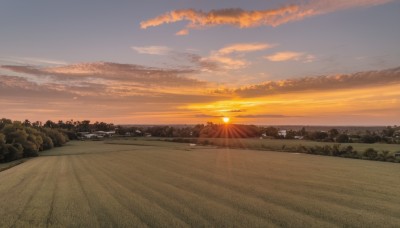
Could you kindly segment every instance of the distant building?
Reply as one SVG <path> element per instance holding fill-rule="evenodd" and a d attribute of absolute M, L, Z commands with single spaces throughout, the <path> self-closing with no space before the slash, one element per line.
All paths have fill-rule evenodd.
<path fill-rule="evenodd" d="M 278 133 L 278 135 L 284 137 L 285 138 L 287 134 L 287 130 L 279 130 Z"/>
<path fill-rule="evenodd" d="M 91 133 L 87 132 L 79 132 L 79 134 L 83 137 L 81 138 L 91 139 L 95 139 L 107 137 L 111 137 L 115 135 L 115 131 L 96 131 Z"/>

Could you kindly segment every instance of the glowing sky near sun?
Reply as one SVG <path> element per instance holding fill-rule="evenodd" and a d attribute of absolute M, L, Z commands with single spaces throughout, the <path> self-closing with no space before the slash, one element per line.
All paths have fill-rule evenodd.
<path fill-rule="evenodd" d="M 400 0 L 307 0 L 303 1 L 253 0 L 212 1 L 176 0 L 129 1 L 22 1 L 4 0 L 0 8 L 0 116 L 20 120 L 48 120 L 89 119 L 116 123 L 169 124 L 192 124 L 210 121 L 222 122 L 222 117 L 228 117 L 233 123 L 336 125 L 388 125 L 399 124 L 400 108 Z"/>

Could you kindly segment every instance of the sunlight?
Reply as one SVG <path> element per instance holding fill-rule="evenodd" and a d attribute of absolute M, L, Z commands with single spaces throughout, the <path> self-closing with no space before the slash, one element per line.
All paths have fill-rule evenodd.
<path fill-rule="evenodd" d="M 229 123 L 230 122 L 230 118 L 228 117 L 223 117 L 222 119 L 225 124 Z"/>

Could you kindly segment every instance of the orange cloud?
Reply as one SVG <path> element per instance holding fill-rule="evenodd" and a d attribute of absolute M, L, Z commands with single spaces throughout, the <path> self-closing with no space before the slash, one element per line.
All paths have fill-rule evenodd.
<path fill-rule="evenodd" d="M 197 86 L 202 86 L 206 85 L 206 82 L 187 77 L 188 74 L 196 73 L 196 70 L 190 69 L 182 69 L 164 68 L 150 67 L 132 64 L 124 64 L 105 62 L 95 62 L 93 63 L 84 63 L 68 65 L 56 67 L 39 67 L 23 65 L 22 66 L 10 65 L 1 66 L 1 68 L 20 73 L 30 74 L 39 77 L 46 76 L 50 78 L 55 78 L 62 81 L 81 80 L 86 80 L 91 79 L 91 81 L 111 83 L 111 81 L 127 83 L 134 83 L 134 84 L 147 87 L 147 86 L 156 84 L 162 87 Z"/>
<path fill-rule="evenodd" d="M 245 28 L 261 26 L 278 26 L 289 22 L 301 20 L 305 18 L 313 16 L 351 8 L 366 6 L 373 6 L 387 3 L 394 0 L 313 0 L 309 0 L 299 4 L 293 4 L 274 9 L 248 11 L 237 8 L 214 10 L 208 12 L 204 12 L 200 10 L 190 9 L 175 10 L 145 21 L 142 21 L 140 25 L 142 29 L 182 21 L 188 21 L 186 28 L 175 34 L 177 35 L 186 35 L 189 33 L 189 29 L 222 25 L 231 25 L 241 28 Z"/>
<path fill-rule="evenodd" d="M 161 55 L 166 55 L 172 51 L 169 47 L 163 46 L 146 46 L 142 47 L 134 46 L 131 48 L 141 54 Z"/>
<path fill-rule="evenodd" d="M 301 78 L 267 82 L 255 85 L 212 92 L 219 85 L 187 78 L 176 72 L 158 68 L 142 68 L 135 65 L 108 63 L 89 63 L 47 68 L 36 67 L 14 68 L 8 65 L 7 69 L 14 69 L 14 72 L 23 72 L 22 76 L 0 75 L 0 104 L 3 108 L 2 115 L 10 118 L 22 120 L 28 118 L 33 120 L 88 119 L 118 123 L 195 123 L 211 121 L 213 117 L 226 116 L 232 117 L 234 121 L 245 123 L 276 124 L 397 124 L 400 113 L 400 67 L 386 70 Z M 148 75 L 144 69 L 150 70 L 151 78 L 145 80 L 136 74 Z M 227 50 L 230 55 L 236 52 Z"/>
<path fill-rule="evenodd" d="M 263 43 L 238 43 L 236 44 L 232 44 L 224 47 L 216 51 L 213 51 L 209 57 L 203 58 L 203 60 L 214 62 L 221 64 L 223 68 L 228 69 L 238 69 L 243 68 L 251 64 L 241 56 L 237 56 L 236 54 L 259 51 L 267 49 L 273 47 L 274 45 Z"/>
<path fill-rule="evenodd" d="M 237 89 L 233 91 L 224 91 L 227 93 L 232 92 L 243 97 L 258 97 L 277 94 L 283 94 L 314 91 L 322 91 L 344 89 L 361 88 L 385 85 L 400 84 L 400 67 L 396 68 L 378 71 L 372 71 L 360 72 L 352 74 L 345 74 L 331 75 L 312 77 L 307 77 L 275 81 L 270 81 Z"/>
<path fill-rule="evenodd" d="M 287 51 L 289 52 L 278 52 L 272 55 L 267 56 L 263 57 L 271 61 L 275 62 L 290 61 L 290 60 L 297 61 L 311 62 L 316 58 L 312 55 L 309 55 L 305 53 L 299 52 L 293 52 Z"/>

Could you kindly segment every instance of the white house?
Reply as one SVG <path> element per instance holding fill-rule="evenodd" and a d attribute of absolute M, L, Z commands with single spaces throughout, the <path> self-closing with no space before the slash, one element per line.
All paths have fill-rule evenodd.
<path fill-rule="evenodd" d="M 286 137 L 287 133 L 287 130 L 279 130 L 278 133 L 279 137 L 280 136 Z"/>

